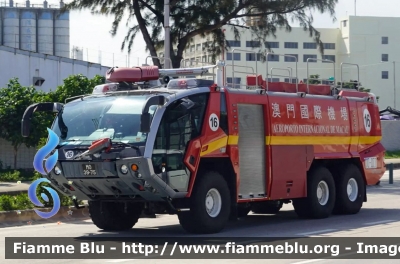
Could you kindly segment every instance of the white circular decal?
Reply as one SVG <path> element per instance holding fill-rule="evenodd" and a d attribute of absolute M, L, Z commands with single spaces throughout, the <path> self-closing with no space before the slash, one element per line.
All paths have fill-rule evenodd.
<path fill-rule="evenodd" d="M 364 127 L 367 133 L 370 133 L 372 125 L 372 122 L 370 112 L 369 113 L 368 109 L 364 109 L 363 113 L 363 117 Z"/>
<path fill-rule="evenodd" d="M 73 151 L 68 151 L 65 153 L 65 157 L 68 159 L 71 159 L 74 155 Z"/>
<path fill-rule="evenodd" d="M 209 125 L 211 130 L 215 132 L 219 127 L 219 119 L 217 115 L 216 114 L 212 113 L 209 118 Z"/>

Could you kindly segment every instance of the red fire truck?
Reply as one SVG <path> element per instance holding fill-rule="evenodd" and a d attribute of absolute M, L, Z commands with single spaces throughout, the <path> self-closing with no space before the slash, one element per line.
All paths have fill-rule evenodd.
<path fill-rule="evenodd" d="M 28 107 L 22 119 L 22 135 L 27 137 L 31 131 L 30 120 L 34 111 L 53 111 L 58 113 L 51 129 L 59 138 L 57 165 L 45 177 L 49 179 L 53 187 L 66 196 L 72 197 L 78 208 L 77 200 L 88 200 L 91 219 L 96 226 L 104 230 L 130 230 L 143 214 L 177 214 L 181 226 L 190 233 L 215 233 L 221 231 L 229 220 L 244 217 L 252 210 L 256 213 L 278 213 L 284 203 L 291 203 L 300 218 L 326 218 L 333 214 L 356 214 L 367 200 L 366 185 L 376 185 L 385 172 L 384 149 L 381 143 L 381 126 L 376 97 L 370 93 L 322 84 L 317 85 L 286 82 L 272 82 L 272 74 L 247 74 L 246 89 L 232 88 L 224 83 L 227 66 L 222 60 L 215 65 L 193 68 L 163 69 L 153 66 L 111 69 L 106 73 L 107 83 L 95 88 L 93 94 L 81 96 L 62 103 L 40 103 Z M 203 75 L 215 71 L 215 79 L 184 77 L 190 75 Z"/>

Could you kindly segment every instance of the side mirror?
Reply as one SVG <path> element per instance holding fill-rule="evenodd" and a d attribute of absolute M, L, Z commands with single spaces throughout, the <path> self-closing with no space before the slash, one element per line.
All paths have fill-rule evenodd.
<path fill-rule="evenodd" d="M 54 112 L 58 112 L 63 108 L 63 104 L 59 103 L 54 103 L 46 102 L 44 103 L 38 103 L 30 105 L 25 111 L 22 118 L 21 125 L 21 132 L 23 137 L 28 137 L 30 133 L 31 120 L 32 118 L 33 113 L 38 111 L 45 112 L 50 112 L 48 111 Z"/>

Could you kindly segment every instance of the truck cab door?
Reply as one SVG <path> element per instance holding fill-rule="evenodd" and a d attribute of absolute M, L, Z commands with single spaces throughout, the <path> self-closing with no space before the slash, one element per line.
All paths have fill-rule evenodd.
<path fill-rule="evenodd" d="M 201 135 L 205 112 L 208 104 L 209 93 L 193 94 L 187 98 L 188 102 L 178 100 L 167 107 L 162 118 L 156 137 L 153 152 L 152 159 L 155 173 L 161 174 L 164 181 L 172 188 L 178 191 L 187 191 L 191 174 L 191 170 L 189 170 L 184 161 L 189 144 Z M 189 107 L 184 104 L 190 104 L 195 103 Z"/>

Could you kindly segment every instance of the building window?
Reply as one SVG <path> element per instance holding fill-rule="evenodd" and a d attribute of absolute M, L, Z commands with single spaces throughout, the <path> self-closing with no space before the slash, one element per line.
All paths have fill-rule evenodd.
<path fill-rule="evenodd" d="M 298 55 L 296 54 L 285 54 L 285 58 L 284 61 L 287 62 L 294 62 L 298 61 Z M 295 56 L 297 58 L 292 57 Z M 289 57 L 290 55 L 291 57 Z"/>
<path fill-rule="evenodd" d="M 389 79 L 389 72 L 387 71 L 382 71 L 382 79 Z"/>
<path fill-rule="evenodd" d="M 242 60 L 241 59 L 240 53 L 233 53 L 233 60 L 238 61 Z M 227 55 L 227 60 L 230 61 L 232 60 L 232 53 L 228 52 Z"/>
<path fill-rule="evenodd" d="M 260 41 L 246 41 L 246 47 L 250 47 L 254 48 L 255 47 L 259 47 L 261 46 Z"/>
<path fill-rule="evenodd" d="M 274 61 L 279 62 L 279 55 L 269 54 L 268 55 L 268 61 Z"/>
<path fill-rule="evenodd" d="M 296 42 L 285 42 L 284 45 L 285 48 L 292 49 L 298 49 L 298 43 Z"/>
<path fill-rule="evenodd" d="M 388 44 L 388 37 L 382 37 L 382 44 Z"/>
<path fill-rule="evenodd" d="M 195 45 L 192 45 L 190 48 L 190 52 L 193 52 L 195 49 Z"/>
<path fill-rule="evenodd" d="M 317 59 L 317 55 L 303 55 L 303 62 L 307 62 L 307 58 L 308 59 L 310 58 L 309 62 L 314 62 L 315 64 L 316 60 L 314 59 Z M 310 60 L 313 59 L 315 60 Z"/>
<path fill-rule="evenodd" d="M 381 60 L 386 62 L 390 59 L 388 59 L 388 54 L 382 54 Z"/>
<path fill-rule="evenodd" d="M 256 61 L 256 54 L 254 53 L 246 53 L 246 61 Z M 257 61 L 260 61 L 261 59 L 261 54 L 257 54 Z"/>
<path fill-rule="evenodd" d="M 201 44 L 197 44 L 196 47 L 196 51 L 200 51 L 201 49 Z"/>
<path fill-rule="evenodd" d="M 207 56 L 202 56 L 202 62 L 207 62 Z"/>
<path fill-rule="evenodd" d="M 239 41 L 231 40 L 227 40 L 227 44 L 228 43 L 230 47 L 239 47 L 241 46 L 241 42 Z"/>
<path fill-rule="evenodd" d="M 284 82 L 289 83 L 291 83 L 296 84 L 297 82 L 297 78 L 293 77 L 295 78 L 291 78 L 291 81 L 290 78 L 286 78 L 285 77 Z"/>
<path fill-rule="evenodd" d="M 272 49 L 273 48 L 279 48 L 279 42 L 265 42 L 265 47 L 269 48 L 268 47 Z"/>
<path fill-rule="evenodd" d="M 271 78 L 273 79 L 269 78 L 268 77 L 268 82 L 279 82 L 280 80 L 280 78 Z"/>
<path fill-rule="evenodd" d="M 303 49 L 315 49 L 317 48 L 317 44 L 312 42 L 304 42 L 303 45 Z"/>
<path fill-rule="evenodd" d="M 335 55 L 323 55 L 322 59 L 325 60 L 329 60 L 335 62 Z M 322 63 L 332 63 L 330 62 L 322 61 L 324 62 Z"/>
<path fill-rule="evenodd" d="M 344 20 L 343 23 L 343 27 L 347 27 L 347 20 Z"/>
<path fill-rule="evenodd" d="M 234 82 L 232 81 L 232 77 L 227 77 L 227 86 L 230 88 L 240 88 L 241 80 L 241 78 L 240 77 L 236 77 L 234 78 Z"/>
<path fill-rule="evenodd" d="M 323 45 L 324 49 L 335 49 L 335 43 L 324 43 Z"/>

